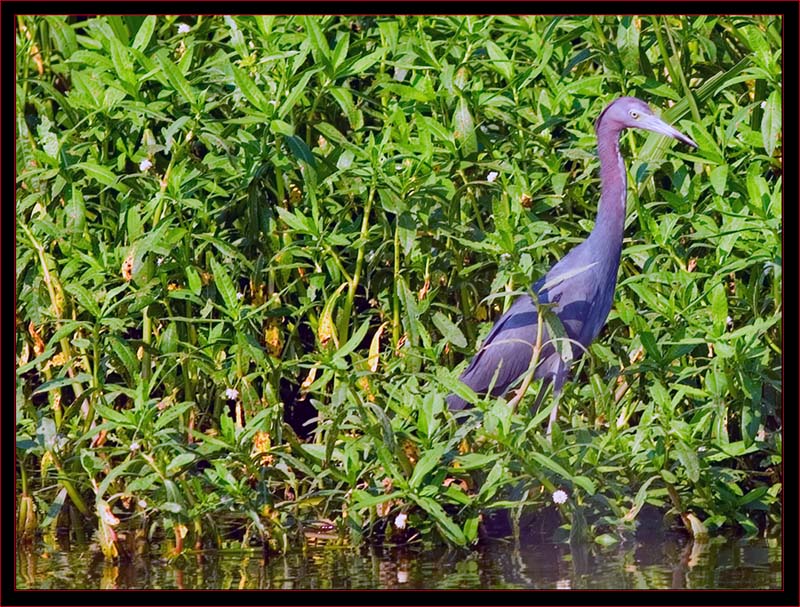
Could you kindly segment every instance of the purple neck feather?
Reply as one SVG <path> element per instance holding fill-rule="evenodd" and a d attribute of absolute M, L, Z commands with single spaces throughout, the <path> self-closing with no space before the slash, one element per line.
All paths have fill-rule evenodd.
<path fill-rule="evenodd" d="M 601 196 L 594 229 L 591 235 L 604 242 L 607 247 L 615 246 L 621 249 L 626 213 L 626 173 L 623 159 L 619 150 L 619 141 L 620 129 L 604 124 L 601 116 L 597 126 L 598 152 L 600 168 Z"/>

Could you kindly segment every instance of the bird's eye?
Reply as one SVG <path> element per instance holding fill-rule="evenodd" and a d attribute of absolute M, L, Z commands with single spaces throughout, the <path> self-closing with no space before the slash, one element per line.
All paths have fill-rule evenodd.
<path fill-rule="evenodd" d="M 633 110 L 630 111 L 630 115 L 634 120 L 638 120 L 639 116 L 639 114 L 637 111 Z"/>

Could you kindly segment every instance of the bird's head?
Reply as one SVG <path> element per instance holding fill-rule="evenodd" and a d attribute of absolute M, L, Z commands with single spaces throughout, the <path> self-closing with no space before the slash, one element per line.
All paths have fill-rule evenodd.
<path fill-rule="evenodd" d="M 698 147 L 694 141 L 657 117 L 647 103 L 635 97 L 621 97 L 609 104 L 600 115 L 597 122 L 597 130 L 599 131 L 602 125 L 618 132 L 626 128 L 638 128 L 669 136 L 693 147 Z"/>

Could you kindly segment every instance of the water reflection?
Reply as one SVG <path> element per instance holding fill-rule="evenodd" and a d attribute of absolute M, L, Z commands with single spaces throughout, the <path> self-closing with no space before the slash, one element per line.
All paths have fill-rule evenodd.
<path fill-rule="evenodd" d="M 713 538 L 707 543 L 692 542 L 681 536 L 661 536 L 609 548 L 596 546 L 504 541 L 496 540 L 469 551 L 441 549 L 363 547 L 358 549 L 324 545 L 302 547 L 286 555 L 265 557 L 260 554 L 237 552 L 202 552 L 173 561 L 140 555 L 129 562 L 110 563 L 94 546 L 59 544 L 19 548 L 17 554 L 17 589 L 146 589 L 342 589 L 386 589 L 409 588 L 444 589 L 509 588 L 548 589 L 781 589 L 781 551 L 780 538 L 740 539 Z"/>

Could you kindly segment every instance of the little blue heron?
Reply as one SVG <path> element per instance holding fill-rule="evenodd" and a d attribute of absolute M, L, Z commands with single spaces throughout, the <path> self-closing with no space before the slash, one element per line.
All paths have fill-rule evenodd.
<path fill-rule="evenodd" d="M 540 305 L 548 304 L 560 321 L 572 346 L 572 359 L 577 360 L 600 332 L 611 308 L 620 260 L 626 213 L 626 171 L 619 148 L 620 132 L 626 128 L 639 128 L 670 136 L 696 149 L 696 143 L 657 117 L 646 103 L 634 97 L 622 97 L 615 100 L 604 109 L 596 123 L 600 169 L 601 195 L 594 228 L 586 240 L 572 249 L 532 286 Z M 539 326 L 537 308 L 532 296 L 526 294 L 518 297 L 508 310 L 495 324 L 475 356 L 460 377 L 461 381 L 478 394 L 504 395 L 531 367 Z M 557 414 L 558 398 L 568 374 L 569 360 L 562 359 L 553 344 L 543 323 L 538 360 L 532 379 L 544 379 L 537 405 L 549 383 L 553 383 L 554 404 L 548 425 L 548 434 Z M 467 406 L 467 401 L 451 393 L 447 398 L 449 409 L 460 410 Z M 524 392 L 529 377 L 511 403 L 515 405 Z"/>

